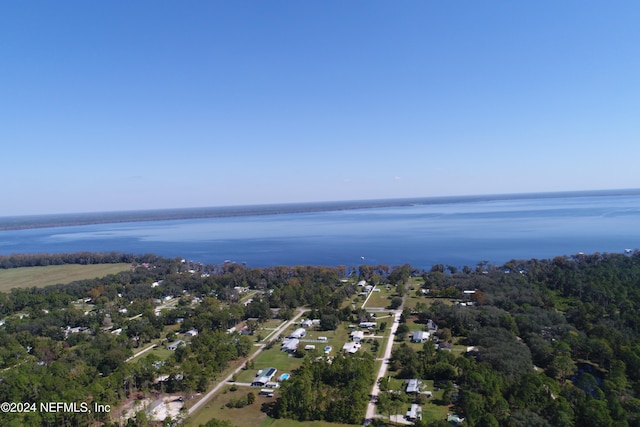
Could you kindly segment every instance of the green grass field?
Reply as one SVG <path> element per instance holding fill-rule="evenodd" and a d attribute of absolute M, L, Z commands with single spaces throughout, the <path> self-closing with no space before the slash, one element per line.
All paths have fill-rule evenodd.
<path fill-rule="evenodd" d="M 0 292 L 6 292 L 13 288 L 20 288 L 43 287 L 58 284 L 66 284 L 74 281 L 97 278 L 129 270 L 132 265 L 124 263 L 117 264 L 105 264 L 83 265 L 71 264 L 40 267 L 26 267 L 0 270 Z"/>
<path fill-rule="evenodd" d="M 392 294 L 385 291 L 379 292 L 373 292 L 367 301 L 366 308 L 388 308 L 391 302 Z"/>

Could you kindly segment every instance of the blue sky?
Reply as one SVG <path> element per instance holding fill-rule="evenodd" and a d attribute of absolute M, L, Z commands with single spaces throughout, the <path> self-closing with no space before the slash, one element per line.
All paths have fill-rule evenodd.
<path fill-rule="evenodd" d="M 123 1 L 93 2 L 62 1 L 0 3 L 0 180 L 4 183 L 0 216 L 33 214 L 341 200 L 625 188 L 639 188 L 640 128 L 640 3 L 633 1 L 601 2 L 575 1 L 188 1 Z"/>

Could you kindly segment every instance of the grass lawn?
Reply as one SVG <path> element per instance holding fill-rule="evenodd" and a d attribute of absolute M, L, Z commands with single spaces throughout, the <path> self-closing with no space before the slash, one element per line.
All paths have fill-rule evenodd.
<path fill-rule="evenodd" d="M 157 347 L 152 350 L 144 354 L 153 354 L 153 355 L 158 357 L 159 359 L 164 361 L 165 360 L 171 355 L 175 353 L 176 352 L 161 347 Z"/>
<path fill-rule="evenodd" d="M 371 295 L 367 301 L 365 308 L 371 308 L 375 307 L 388 308 L 391 302 L 391 298 L 397 295 L 395 286 L 389 286 L 389 289 L 387 289 L 387 285 L 379 285 L 375 287 L 381 291 L 377 292 L 372 292 Z"/>
<path fill-rule="evenodd" d="M 0 291 L 6 292 L 13 288 L 20 288 L 43 287 L 58 284 L 66 284 L 75 281 L 97 278 L 129 270 L 132 265 L 124 263 L 117 264 L 102 264 L 82 265 L 72 264 L 36 267 L 25 267 L 0 270 Z"/>
<path fill-rule="evenodd" d="M 281 325 L 284 321 L 281 319 L 270 319 L 262 323 L 261 327 L 264 328 L 276 328 Z M 266 334 L 267 333 L 263 334 L 266 335 Z"/>
<path fill-rule="evenodd" d="M 381 292 L 374 292 L 367 301 L 365 308 L 389 308 L 391 302 L 391 298 L 387 293 Z"/>
<path fill-rule="evenodd" d="M 447 414 L 452 411 L 449 406 L 439 405 L 434 404 L 431 399 L 426 405 L 422 405 L 423 410 L 422 412 L 423 420 L 427 421 L 438 420 L 444 420 L 447 418 Z"/>
<path fill-rule="evenodd" d="M 253 360 L 253 369 L 241 370 L 236 377 L 236 382 L 251 382 L 256 376 L 258 371 L 270 367 L 278 368 L 278 373 L 275 377 L 279 377 L 281 373 L 291 373 L 292 370 L 300 366 L 303 360 L 302 358 L 298 358 L 280 350 L 279 345 L 274 345 L 273 348 L 264 351 Z"/>
<path fill-rule="evenodd" d="M 415 290 L 420 288 L 424 285 L 425 281 L 422 277 L 410 277 L 405 286 L 408 291 L 412 289 Z"/>

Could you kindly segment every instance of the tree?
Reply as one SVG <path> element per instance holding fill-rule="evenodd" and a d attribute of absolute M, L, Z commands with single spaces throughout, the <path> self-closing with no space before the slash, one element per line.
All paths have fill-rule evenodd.
<path fill-rule="evenodd" d="M 323 314 L 320 318 L 320 329 L 325 331 L 334 330 L 339 326 L 340 322 L 339 318 L 335 315 L 333 314 Z"/>
<path fill-rule="evenodd" d="M 390 307 L 388 308 L 392 309 L 396 309 L 399 308 L 402 304 L 403 303 L 403 299 L 401 297 L 397 296 L 396 296 L 391 299 Z"/>
<path fill-rule="evenodd" d="M 589 399 L 576 411 L 578 415 L 578 422 L 580 426 L 589 427 L 611 427 L 614 423 L 610 415 L 605 401 L 593 399 Z"/>
<path fill-rule="evenodd" d="M 560 379 L 562 383 L 565 383 L 566 379 L 573 375 L 577 369 L 577 365 L 569 355 L 562 354 L 555 357 L 554 358 L 550 365 L 551 374 L 555 377 Z"/>
<path fill-rule="evenodd" d="M 406 337 L 410 330 L 406 323 L 401 323 L 398 327 L 396 333 L 396 340 L 399 341 L 403 341 Z"/>

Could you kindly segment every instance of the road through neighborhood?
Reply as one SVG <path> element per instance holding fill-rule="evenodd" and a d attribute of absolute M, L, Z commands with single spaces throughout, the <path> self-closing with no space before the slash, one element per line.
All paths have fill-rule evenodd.
<path fill-rule="evenodd" d="M 220 390 L 227 382 L 231 380 L 232 376 L 240 372 L 244 365 L 244 363 L 239 366 L 230 374 L 222 380 L 212 389 L 208 392 L 198 401 L 188 409 L 188 414 L 191 415 L 210 400 L 212 396 Z M 273 333 L 269 340 L 276 340 L 280 335 L 283 332 L 302 316 L 307 310 L 301 309 L 292 319 L 280 326 L 274 334 Z M 259 349 L 247 358 L 245 363 L 255 358 L 263 351 L 266 344 L 260 344 Z"/>
<path fill-rule="evenodd" d="M 365 418 L 365 425 L 369 424 L 375 416 L 376 410 L 376 402 L 379 391 L 378 380 L 384 377 L 387 371 L 392 351 L 395 334 L 399 325 L 400 316 L 402 312 L 402 307 L 399 309 L 394 311 L 394 320 L 391 326 L 390 334 L 387 341 L 382 363 L 377 374 L 371 394 L 371 399 L 367 407 Z"/>

